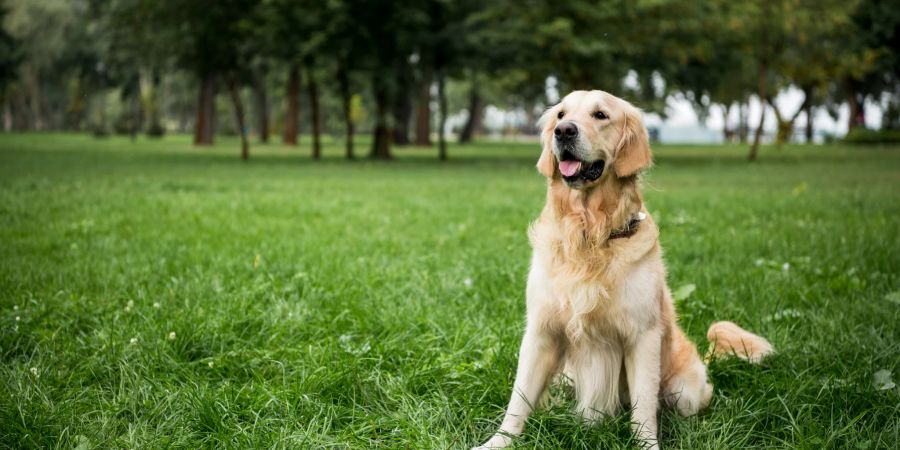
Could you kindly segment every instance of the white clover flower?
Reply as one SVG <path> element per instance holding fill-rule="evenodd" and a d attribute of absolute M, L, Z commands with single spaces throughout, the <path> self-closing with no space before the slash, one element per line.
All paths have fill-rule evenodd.
<path fill-rule="evenodd" d="M 348 334 L 344 334 L 339 337 L 339 341 L 342 349 L 348 353 L 353 354 L 359 356 L 367 353 L 371 350 L 371 345 L 367 342 L 365 342 L 360 345 L 354 345 L 352 336 Z"/>
<path fill-rule="evenodd" d="M 154 302 L 153 305 L 154 308 L 159 309 L 161 308 L 161 304 L 158 302 Z"/>
<path fill-rule="evenodd" d="M 168 340 L 172 341 L 176 340 L 176 333 L 173 331 L 171 331 L 168 335 Z"/>
<path fill-rule="evenodd" d="M 787 262 L 785 262 L 782 266 L 782 271 L 786 272 L 790 270 L 790 264 Z"/>
<path fill-rule="evenodd" d="M 31 367 L 30 370 L 31 374 L 36 377 L 40 376 L 39 375 L 38 369 L 35 367 Z"/>
<path fill-rule="evenodd" d="M 472 287 L 473 285 L 473 280 L 469 277 L 468 277 L 463 280 L 464 285 L 468 288 Z"/>
<path fill-rule="evenodd" d="M 15 318 L 15 322 L 16 320 L 17 322 L 21 320 L 20 316 L 16 316 Z"/>
<path fill-rule="evenodd" d="M 128 300 L 127 305 L 126 303 L 125 311 L 128 312 L 132 309 L 134 305 L 134 301 L 132 300 Z"/>
<path fill-rule="evenodd" d="M 874 374 L 874 378 L 873 385 L 875 389 L 879 391 L 883 391 L 893 389 L 896 385 L 892 378 L 892 374 L 890 370 L 885 369 L 881 369 Z"/>
<path fill-rule="evenodd" d="M 214 366 L 214 362 L 213 361 L 209 361 L 208 363 L 208 367 L 211 368 L 215 367 Z"/>
<path fill-rule="evenodd" d="M 132 344 L 136 344 L 138 341 L 139 340 L 135 337 L 134 337 L 130 339 L 129 343 Z"/>

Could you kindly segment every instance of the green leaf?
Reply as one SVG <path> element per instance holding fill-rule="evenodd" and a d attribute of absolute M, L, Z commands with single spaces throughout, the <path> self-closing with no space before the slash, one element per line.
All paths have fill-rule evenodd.
<path fill-rule="evenodd" d="M 892 303 L 900 305 L 900 291 L 895 291 L 885 295 L 885 299 Z"/>
<path fill-rule="evenodd" d="M 876 390 L 881 391 L 893 389 L 896 385 L 892 379 L 892 372 L 886 369 L 878 370 L 874 375 L 873 380 L 873 386 Z"/>
<path fill-rule="evenodd" d="M 676 302 L 682 301 L 690 297 L 692 293 L 696 290 L 696 286 L 693 284 L 687 284 L 680 287 L 673 292 L 673 297 Z"/>

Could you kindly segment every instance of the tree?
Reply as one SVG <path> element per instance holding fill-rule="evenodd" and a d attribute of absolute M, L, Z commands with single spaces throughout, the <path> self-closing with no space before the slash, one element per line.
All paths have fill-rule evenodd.
<path fill-rule="evenodd" d="M 356 43 L 361 47 L 360 52 L 366 56 L 359 61 L 368 76 L 375 104 L 375 121 L 370 157 L 378 159 L 391 159 L 391 143 L 394 132 L 394 124 L 391 112 L 391 106 L 396 96 L 403 86 L 399 85 L 400 74 L 406 67 L 428 18 L 419 2 L 408 0 L 393 1 L 389 0 L 347 0 L 350 6 L 350 10 L 365 20 L 361 21 L 358 31 L 363 41 Z"/>
<path fill-rule="evenodd" d="M 326 37 L 322 52 L 329 55 L 334 59 L 333 65 L 345 128 L 345 155 L 347 159 L 355 159 L 354 140 L 355 128 L 352 103 L 356 74 L 360 68 L 360 62 L 365 60 L 362 43 L 365 38 L 362 25 L 360 21 L 365 19 L 358 15 L 354 8 L 353 0 L 327 2 L 328 27 L 325 31 Z"/>
<path fill-rule="evenodd" d="M 438 108 L 439 112 L 438 135 L 439 160 L 447 160 L 447 146 L 445 132 L 448 111 L 446 89 L 446 83 L 449 76 L 460 75 L 465 64 L 474 64 L 480 57 L 481 45 L 472 40 L 472 28 L 473 22 L 469 20 L 470 16 L 478 10 L 478 4 L 470 0 L 451 1 L 433 0 L 427 3 L 428 24 L 426 30 L 430 39 L 422 40 L 422 62 L 430 66 L 437 79 Z"/>
<path fill-rule="evenodd" d="M 483 95 L 481 91 L 481 81 L 474 74 L 471 78 L 471 85 L 469 93 L 468 106 L 468 116 L 459 138 L 460 143 L 467 143 L 472 141 L 474 135 L 481 133 L 482 121 L 483 121 L 484 103 Z"/>
<path fill-rule="evenodd" d="M 788 27 L 789 19 L 793 13 L 794 0 L 756 0 L 743 3 L 740 8 L 736 8 L 735 13 L 747 18 L 743 23 L 746 46 L 756 68 L 757 86 L 756 94 L 761 106 L 760 116 L 748 157 L 750 161 L 756 160 L 766 117 L 767 101 L 772 91 L 772 68 L 778 68 L 786 43 L 786 34 L 790 31 Z"/>
<path fill-rule="evenodd" d="M 8 33 L 5 28 L 0 28 L 0 100 L 7 106 L 4 111 L 4 129 L 8 131 L 12 128 L 12 120 L 11 113 L 8 107 L 7 98 L 7 86 L 15 80 L 17 69 L 22 60 L 22 56 L 19 50 L 19 42 Z M 9 10 L 2 4 L 0 4 L 0 24 L 4 23 Z"/>
<path fill-rule="evenodd" d="M 21 56 L 17 47 L 19 44 L 15 38 L 9 34 L 5 27 L 0 27 L 0 88 L 15 79 L 16 74 L 15 71 L 17 66 L 21 60 Z M 10 10 L 4 4 L 0 4 L 0 24 L 4 23 Z"/>
<path fill-rule="evenodd" d="M 154 30 L 162 35 L 178 66 L 190 71 L 200 83 L 198 91 L 194 139 L 195 145 L 209 145 L 213 143 L 214 127 L 214 100 L 218 84 L 223 81 L 229 92 L 233 103 L 238 132 L 241 138 L 241 156 L 245 161 L 249 156 L 249 146 L 244 116 L 244 110 L 239 91 L 240 86 L 248 79 L 249 55 L 252 51 L 251 39 L 254 28 L 253 22 L 258 4 L 258 0 L 201 0 L 184 3 L 176 0 L 161 0 L 153 2 L 146 0 L 146 5 L 153 8 Z"/>
<path fill-rule="evenodd" d="M 307 89 L 309 100 L 312 128 L 312 158 L 316 160 L 320 159 L 321 155 L 321 143 L 320 138 L 322 129 L 321 126 L 321 115 L 319 103 L 319 90 L 317 81 L 314 72 L 315 63 L 313 57 L 308 57 L 306 65 L 307 69 Z"/>
<path fill-rule="evenodd" d="M 283 133 L 283 142 L 288 145 L 295 146 L 298 144 L 299 125 L 299 117 L 300 111 L 299 102 L 300 80 L 300 69 L 298 63 L 293 63 L 289 65 L 288 77 L 288 81 L 286 93 L 287 108 Z"/>
<path fill-rule="evenodd" d="M 665 114 L 663 99 L 675 92 L 691 102 L 697 115 L 702 119 L 716 106 L 722 112 L 725 125 L 724 133 L 726 141 L 741 133 L 728 127 L 728 116 L 735 103 L 740 111 L 754 88 L 752 72 L 755 68 L 745 41 L 744 24 L 736 3 L 716 0 L 704 2 L 664 2 L 650 6 L 642 14 L 656 17 L 655 21 L 638 28 L 634 32 L 647 35 L 643 45 L 630 52 L 640 83 L 633 95 L 660 114 Z M 740 119 L 738 127 L 744 127 L 744 120 Z"/>
<path fill-rule="evenodd" d="M 252 74 L 252 85 L 257 122 L 257 129 L 260 141 L 265 144 L 269 142 L 270 128 L 270 122 L 269 99 L 266 76 L 269 70 L 269 63 L 261 58 L 254 63 L 250 70 Z"/>
<path fill-rule="evenodd" d="M 418 71 L 418 75 L 416 89 L 415 132 L 415 145 L 420 146 L 431 146 L 431 98 L 432 76 L 432 67 L 420 66 Z"/>
<path fill-rule="evenodd" d="M 53 112 L 65 110 L 64 99 L 48 98 L 47 92 L 64 85 L 73 72 L 77 75 L 89 60 L 96 62 L 96 41 L 87 26 L 92 18 L 85 13 L 89 5 L 85 1 L 36 0 L 24 2 L 11 2 L 4 18 L 3 28 L 17 43 L 17 79 L 13 86 L 10 98 L 17 128 L 39 130 L 59 127 L 63 120 L 54 120 Z"/>
<path fill-rule="evenodd" d="M 776 144 L 779 146 L 790 139 L 796 119 L 804 112 L 807 116 L 807 139 L 812 140 L 811 120 L 813 108 L 823 96 L 832 80 L 841 79 L 850 68 L 847 63 L 852 57 L 843 51 L 844 42 L 851 37 L 850 30 L 854 29 L 850 14 L 855 6 L 852 2 L 830 0 L 824 1 L 808 1 L 797 3 L 786 17 L 783 54 L 773 60 L 775 87 L 771 93 L 792 85 L 799 87 L 804 97 L 801 105 L 792 113 L 784 111 L 772 95 L 766 98 L 776 117 L 777 123 Z"/>
<path fill-rule="evenodd" d="M 411 64 L 407 59 L 407 62 L 398 66 L 397 72 L 399 89 L 397 89 L 392 102 L 392 116 L 394 125 L 393 130 L 393 144 L 400 146 L 405 146 L 410 144 L 409 133 L 409 126 L 413 111 L 413 95 L 414 91 L 404 88 L 407 86 L 413 86 L 413 68 Z"/>
<path fill-rule="evenodd" d="M 172 35 L 182 43 L 173 46 L 178 64 L 192 72 L 200 82 L 194 140 L 196 145 L 210 145 L 213 139 L 214 113 L 214 101 L 216 86 L 221 78 L 225 82 L 234 105 L 236 122 L 242 145 L 241 156 L 245 161 L 250 155 L 239 88 L 245 78 L 249 49 L 247 45 L 254 27 L 251 20 L 259 3 L 255 0 L 200 0 L 186 3 L 174 0 L 159 1 L 163 10 L 159 17 L 161 25 L 172 27 Z"/>
<path fill-rule="evenodd" d="M 844 54 L 846 70 L 841 84 L 834 89 L 835 101 L 847 100 L 850 110 L 848 129 L 865 126 L 864 104 L 867 98 L 877 98 L 883 91 L 896 95 L 900 88 L 900 56 L 897 51 L 900 46 L 900 9 L 894 1 L 886 0 L 861 0 L 851 16 L 853 26 L 844 36 Z"/>
<path fill-rule="evenodd" d="M 309 102 L 313 137 L 311 142 L 312 158 L 317 160 L 321 154 L 321 115 L 319 99 L 320 95 L 317 69 L 322 61 L 329 61 L 327 52 L 330 29 L 326 24 L 330 21 L 329 12 L 339 9 L 340 5 L 322 5 L 318 2 L 283 0 L 270 0 L 260 10 L 260 19 L 256 29 L 264 43 L 263 49 L 268 55 L 287 64 L 289 69 L 287 93 L 287 112 L 284 130 L 284 142 L 290 145 L 296 145 L 298 132 L 299 110 L 299 98 L 301 87 L 301 71 L 305 76 L 307 97 Z"/>
<path fill-rule="evenodd" d="M 164 18 L 160 16 L 164 11 L 158 4 L 144 0 L 117 0 L 106 2 L 94 2 L 94 15 L 101 18 L 100 25 L 106 45 L 101 56 L 112 81 L 122 87 L 122 100 L 131 104 L 129 120 L 133 140 L 144 124 L 147 123 L 147 132 L 152 135 L 161 135 L 163 131 L 159 93 L 161 80 L 161 72 L 171 68 L 172 58 L 168 44 L 176 39 L 171 29 L 157 26 Z"/>

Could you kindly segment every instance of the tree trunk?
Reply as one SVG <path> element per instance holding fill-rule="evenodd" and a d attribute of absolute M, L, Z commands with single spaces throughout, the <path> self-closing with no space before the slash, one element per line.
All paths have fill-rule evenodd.
<path fill-rule="evenodd" d="M 725 143 L 728 143 L 732 141 L 735 133 L 733 129 L 729 127 L 729 118 L 731 110 L 732 110 L 733 104 L 726 106 L 721 104 L 721 108 L 723 119 L 723 138 Z"/>
<path fill-rule="evenodd" d="M 748 157 L 749 162 L 757 160 L 758 150 L 764 125 L 766 105 L 767 106 L 766 100 L 767 98 L 766 91 L 766 67 L 765 63 L 759 63 L 758 84 L 758 94 L 761 110 L 759 122 Z"/>
<path fill-rule="evenodd" d="M 3 102 L 3 127 L 4 131 L 8 133 L 12 131 L 13 121 L 13 117 L 10 102 L 8 99 Z"/>
<path fill-rule="evenodd" d="M 202 78 L 198 96 L 197 113 L 195 123 L 194 145 L 200 146 L 213 144 L 213 138 L 214 116 L 215 110 L 214 106 L 215 94 L 215 75 L 211 74 L 207 74 Z"/>
<path fill-rule="evenodd" d="M 401 90 L 395 94 L 395 99 L 393 112 L 394 122 L 394 138 L 393 143 L 397 145 L 409 145 L 410 141 L 409 136 L 409 124 L 412 113 L 412 105 L 411 96 L 405 90 Z"/>
<path fill-rule="evenodd" d="M 29 103 L 29 107 L 31 111 L 31 124 L 34 130 L 39 131 L 44 130 L 44 120 L 41 106 L 43 102 L 41 96 L 40 82 L 37 71 L 31 64 L 27 64 L 24 70 L 28 92 Z"/>
<path fill-rule="evenodd" d="M 470 143 L 474 135 L 481 133 L 481 126 L 483 118 L 483 110 L 484 108 L 483 101 L 477 86 L 477 81 L 473 81 L 473 85 L 470 94 L 468 112 L 469 110 L 469 116 L 459 138 L 459 143 Z"/>
<path fill-rule="evenodd" d="M 536 134 L 540 130 L 537 130 L 537 120 L 535 112 L 536 105 L 534 100 L 528 99 L 525 103 L 525 122 L 522 130 L 524 134 L 528 135 L 532 135 Z"/>
<path fill-rule="evenodd" d="M 23 90 L 14 90 L 12 95 L 13 129 L 20 131 L 28 130 L 31 128 L 29 111 L 27 104 L 27 96 Z"/>
<path fill-rule="evenodd" d="M 376 111 L 376 122 L 374 132 L 373 143 L 370 156 L 376 159 L 391 159 L 390 146 L 390 141 L 392 133 L 388 126 L 387 120 L 388 110 L 388 94 L 387 89 L 379 79 L 374 80 Z M 381 76 L 379 73 L 374 76 L 377 77 Z"/>
<path fill-rule="evenodd" d="M 130 134 L 131 141 L 135 142 L 138 134 L 141 128 L 142 117 L 141 104 L 141 92 L 140 79 L 138 75 L 135 75 L 131 95 L 131 112 L 132 120 Z"/>
<path fill-rule="evenodd" d="M 349 75 L 345 65 L 340 64 L 338 68 L 338 82 L 342 108 L 345 124 L 345 145 L 346 159 L 355 159 L 353 142 L 354 134 L 354 126 L 352 114 L 352 100 Z"/>
<path fill-rule="evenodd" d="M 447 149 L 445 133 L 445 128 L 447 116 L 447 101 L 445 89 L 445 77 L 442 70 L 438 72 L 438 90 L 439 112 L 440 116 L 439 121 L 438 135 L 439 147 L 439 160 L 443 161 L 447 160 Z"/>
<path fill-rule="evenodd" d="M 101 89 L 98 95 L 100 96 L 98 116 L 99 121 L 98 128 L 95 132 L 95 135 L 101 136 L 105 136 L 108 134 L 107 119 L 107 111 L 105 97 L 105 90 Z"/>
<path fill-rule="evenodd" d="M 307 70 L 307 87 L 310 106 L 310 110 L 312 126 L 312 157 L 315 161 L 321 158 L 321 144 L 320 140 L 321 134 L 321 115 L 319 105 L 319 97 L 318 86 L 311 70 Z"/>
<path fill-rule="evenodd" d="M 418 92 L 418 99 L 416 109 L 416 116 L 415 145 L 420 146 L 431 146 L 431 113 L 430 106 L 432 73 L 430 68 L 424 70 L 422 79 L 420 82 Z"/>
<path fill-rule="evenodd" d="M 807 144 L 813 144 L 814 138 L 814 108 L 811 103 L 807 105 L 805 114 L 806 118 L 805 136 Z"/>
<path fill-rule="evenodd" d="M 801 113 L 805 111 L 808 104 L 810 104 L 810 95 L 807 90 L 804 90 L 804 98 L 803 102 L 794 114 L 786 118 L 784 116 L 772 98 L 769 98 L 768 101 L 772 108 L 775 114 L 777 122 L 776 146 L 781 149 L 782 144 L 789 141 L 792 137 L 794 124 Z"/>
<path fill-rule="evenodd" d="M 291 65 L 289 72 L 287 92 L 287 107 L 284 130 L 283 131 L 283 143 L 287 145 L 294 146 L 298 144 L 299 103 L 300 78 L 299 67 L 296 65 Z"/>
<path fill-rule="evenodd" d="M 771 107 L 775 116 L 776 122 L 776 130 L 775 143 L 777 150 L 781 150 L 783 144 L 789 137 L 789 133 L 791 124 L 786 120 L 784 118 L 779 108 L 772 98 L 768 98 L 767 102 Z"/>
<path fill-rule="evenodd" d="M 268 98 L 265 80 L 265 74 L 260 73 L 255 76 L 254 85 L 254 95 L 255 99 L 258 124 L 259 141 L 265 144 L 269 142 L 269 111 Z"/>
<path fill-rule="evenodd" d="M 228 81 L 229 89 L 234 107 L 235 114 L 238 130 L 241 140 L 241 159 L 245 161 L 249 158 L 249 147 L 246 130 L 243 106 L 235 77 L 231 76 Z"/>
<path fill-rule="evenodd" d="M 749 105 L 742 102 L 738 104 L 739 112 L 738 135 L 738 141 L 742 144 L 746 144 L 749 132 L 749 128 L 748 119 L 749 121 L 748 113 Z"/>
<path fill-rule="evenodd" d="M 865 96 L 860 96 L 854 91 L 852 91 L 848 98 L 849 109 L 848 128 L 848 132 L 857 127 L 865 128 L 865 117 L 864 106 Z"/>
<path fill-rule="evenodd" d="M 178 132 L 183 133 L 187 132 L 189 128 L 189 124 L 191 113 L 192 112 L 189 107 L 182 106 L 178 108 Z"/>
<path fill-rule="evenodd" d="M 756 161 L 758 153 L 758 149 L 760 142 L 764 124 L 766 104 L 765 102 L 761 102 L 761 113 L 758 126 L 757 126 L 753 142 L 748 157 L 749 161 Z"/>
<path fill-rule="evenodd" d="M 206 98 L 205 105 L 207 121 L 204 138 L 209 145 L 212 145 L 214 141 L 215 130 L 216 126 L 216 105 L 215 105 L 218 88 L 218 81 L 217 77 L 214 77 L 210 85 L 210 90 L 209 94 Z"/>
<path fill-rule="evenodd" d="M 161 119 L 160 89 L 161 77 L 158 70 L 154 69 L 149 74 L 149 81 L 147 84 L 149 91 L 147 94 L 147 118 L 148 122 L 145 132 L 148 136 L 159 137 L 163 135 L 165 131 L 162 124 Z"/>
<path fill-rule="evenodd" d="M 866 128 L 866 122 L 865 111 L 864 104 L 865 106 L 866 95 L 862 94 L 860 97 L 859 103 L 858 112 L 855 117 L 856 117 L 856 126 L 863 128 Z"/>

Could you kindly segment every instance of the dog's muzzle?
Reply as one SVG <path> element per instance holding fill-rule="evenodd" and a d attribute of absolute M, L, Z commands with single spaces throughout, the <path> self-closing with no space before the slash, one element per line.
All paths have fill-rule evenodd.
<path fill-rule="evenodd" d="M 565 181 L 569 184 L 575 184 L 579 182 L 588 182 L 596 180 L 602 176 L 605 166 L 605 160 L 599 160 L 591 162 L 586 162 L 579 159 L 569 150 L 564 150 L 559 158 L 559 169 Z"/>

